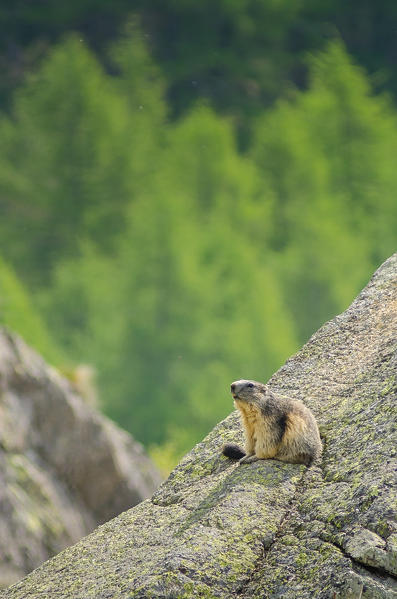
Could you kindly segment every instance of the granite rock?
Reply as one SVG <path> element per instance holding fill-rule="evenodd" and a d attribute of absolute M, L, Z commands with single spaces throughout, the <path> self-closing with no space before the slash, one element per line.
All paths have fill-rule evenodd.
<path fill-rule="evenodd" d="M 268 460 L 239 466 L 220 454 L 223 442 L 240 442 L 242 433 L 237 414 L 232 413 L 186 456 L 151 498 L 100 527 L 78 543 L 44 564 L 3 594 L 6 599 L 44 598 L 103 599 L 183 598 L 302 599 L 391 599 L 397 597 L 396 564 L 397 521 L 396 493 L 397 305 L 397 254 L 386 261 L 348 309 L 323 326 L 268 382 L 274 392 L 301 400 L 312 409 L 319 422 L 324 448 L 321 462 L 310 468 Z M 225 402 L 232 400 L 225 388 Z"/>
<path fill-rule="evenodd" d="M 88 405 L 75 391 L 72 385 L 55 370 L 49 366 L 17 336 L 0 328 L 0 586 L 7 586 L 19 579 L 48 558 L 92 531 L 95 527 L 150 496 L 161 482 L 159 473 L 144 452 L 142 446 Z"/>

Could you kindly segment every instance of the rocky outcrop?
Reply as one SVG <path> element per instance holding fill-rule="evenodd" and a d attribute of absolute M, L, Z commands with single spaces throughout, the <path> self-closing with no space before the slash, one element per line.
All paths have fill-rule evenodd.
<path fill-rule="evenodd" d="M 50 367 L 18 337 L 0 328 L 0 586 L 6 586 L 16 581 L 51 556 L 90 532 L 98 525 L 151 495 L 160 482 L 159 474 L 138 443 L 86 404 L 75 392 L 69 382 Z"/>
<path fill-rule="evenodd" d="M 381 267 L 348 310 L 322 327 L 268 382 L 275 392 L 302 399 L 317 415 L 323 438 L 324 450 L 321 464 L 311 468 L 270 460 L 239 466 L 219 454 L 224 441 L 240 441 L 241 431 L 236 412 L 217 426 L 208 437 L 187 455 L 153 497 L 100 527 L 92 534 L 46 563 L 4 593 L 6 599 L 45 598 L 199 598 L 346 599 L 397 598 L 396 449 L 397 337 L 397 253 Z M 226 390 L 225 401 L 231 401 Z"/>

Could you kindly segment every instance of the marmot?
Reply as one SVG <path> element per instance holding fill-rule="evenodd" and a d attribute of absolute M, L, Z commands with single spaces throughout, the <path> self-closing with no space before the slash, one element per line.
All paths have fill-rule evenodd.
<path fill-rule="evenodd" d="M 313 461 L 321 455 L 322 447 L 318 427 L 312 412 L 299 401 L 290 399 L 276 395 L 265 385 L 255 381 L 239 380 L 231 384 L 231 392 L 234 400 L 234 404 L 240 412 L 245 435 L 245 451 L 233 444 L 226 444 L 221 451 L 226 456 L 233 459 L 239 459 L 240 464 L 253 462 L 262 459 L 274 458 L 283 461 L 293 463 L 300 463 L 310 466 Z"/>

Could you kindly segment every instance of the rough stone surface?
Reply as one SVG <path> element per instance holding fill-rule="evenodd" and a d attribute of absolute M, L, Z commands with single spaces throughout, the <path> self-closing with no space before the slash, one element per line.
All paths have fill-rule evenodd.
<path fill-rule="evenodd" d="M 100 527 L 92 534 L 46 563 L 3 594 L 8 599 L 36 598 L 112 599 L 177 598 L 310 599 L 391 599 L 397 597 L 396 568 L 397 531 L 396 510 L 397 279 L 397 253 L 377 271 L 371 281 L 346 312 L 324 325 L 272 378 L 269 384 L 275 392 L 301 399 L 312 409 L 319 421 L 324 447 L 321 463 L 311 468 L 269 460 L 238 466 L 219 453 L 223 442 L 241 441 L 241 430 L 236 412 L 221 423 L 187 455 L 153 497 Z M 230 401 L 225 389 L 225 401 Z"/>
<path fill-rule="evenodd" d="M 23 343 L 20 338 L 0 328 L 0 586 L 7 586 L 19 579 L 48 558 L 92 531 L 95 527 L 151 495 L 161 481 L 159 475 L 139 444 L 86 404 L 73 390 L 70 384 Z"/>

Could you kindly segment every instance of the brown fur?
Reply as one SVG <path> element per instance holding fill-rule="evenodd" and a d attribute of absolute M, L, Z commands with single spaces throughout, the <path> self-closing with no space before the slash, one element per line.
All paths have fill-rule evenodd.
<path fill-rule="evenodd" d="M 284 462 L 310 464 L 321 455 L 322 447 L 317 424 L 311 411 L 299 401 L 276 396 L 263 384 L 253 381 L 240 380 L 232 384 L 231 388 L 236 408 L 239 410 L 245 435 L 245 456 L 242 449 L 240 463 L 248 463 L 261 459 L 275 458 Z M 223 454 L 234 459 L 238 454 L 236 446 L 226 445 L 223 449 Z"/>

